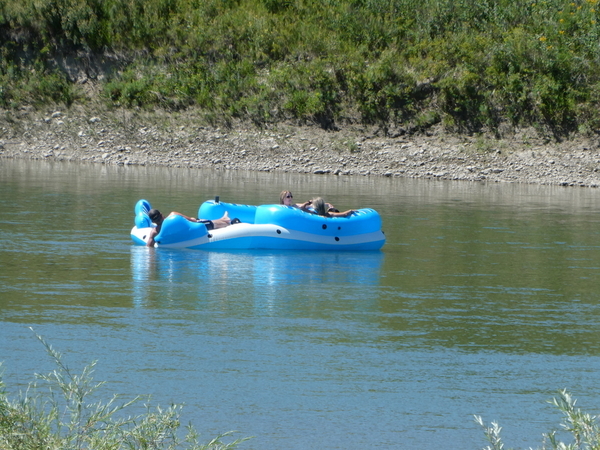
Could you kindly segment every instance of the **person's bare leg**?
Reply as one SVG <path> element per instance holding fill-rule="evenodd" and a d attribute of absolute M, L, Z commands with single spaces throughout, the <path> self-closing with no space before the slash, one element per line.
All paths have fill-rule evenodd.
<path fill-rule="evenodd" d="M 228 212 L 225 212 L 224 216 L 222 218 L 215 220 L 213 220 L 214 228 L 222 228 L 230 225 L 231 224 L 231 220 L 228 216 Z"/>

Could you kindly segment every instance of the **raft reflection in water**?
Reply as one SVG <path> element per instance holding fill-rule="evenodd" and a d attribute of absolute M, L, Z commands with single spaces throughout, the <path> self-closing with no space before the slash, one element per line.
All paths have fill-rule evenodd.
<path fill-rule="evenodd" d="M 231 299 L 252 296 L 257 300 L 270 302 L 288 296 L 287 288 L 298 286 L 294 291 L 299 298 L 319 296 L 317 289 L 323 289 L 322 295 L 328 290 L 355 285 L 367 287 L 380 286 L 380 270 L 386 254 L 379 252 L 343 252 L 263 251 L 203 251 L 162 249 L 158 251 L 147 247 L 131 246 L 131 265 L 134 303 L 139 306 L 159 306 L 167 302 L 181 302 L 193 297 L 209 301 L 216 299 Z"/>

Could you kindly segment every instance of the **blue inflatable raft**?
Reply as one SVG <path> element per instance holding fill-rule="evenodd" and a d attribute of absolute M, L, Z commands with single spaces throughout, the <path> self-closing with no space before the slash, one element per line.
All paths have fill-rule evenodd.
<path fill-rule="evenodd" d="M 381 229 L 381 218 L 374 209 L 358 209 L 351 216 L 328 218 L 309 213 L 293 207 L 281 205 L 243 205 L 221 202 L 216 199 L 204 202 L 199 209 L 197 217 L 204 219 L 215 220 L 220 218 L 227 212 L 231 219 L 238 219 L 239 223 L 209 231 L 204 224 L 191 222 L 178 215 L 170 215 L 163 222 L 160 233 L 155 237 L 156 247 L 202 249 L 257 249 L 355 251 L 378 250 L 385 244 L 385 236 Z M 135 225 L 131 231 L 131 238 L 135 244 L 146 245 L 147 238 L 154 225 L 147 214 L 151 207 L 147 200 L 139 200 L 135 207 Z"/>

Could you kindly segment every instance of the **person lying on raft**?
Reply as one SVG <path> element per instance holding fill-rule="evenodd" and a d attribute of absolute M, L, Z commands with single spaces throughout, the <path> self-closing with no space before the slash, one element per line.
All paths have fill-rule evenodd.
<path fill-rule="evenodd" d="M 297 208 L 307 211 L 309 206 L 310 206 L 311 202 L 309 201 L 302 203 L 292 203 L 293 201 L 293 195 L 291 191 L 285 190 L 281 192 L 280 197 L 280 204 Z"/>
<path fill-rule="evenodd" d="M 317 197 L 310 202 L 313 210 L 312 213 L 325 217 L 347 217 L 351 215 L 356 211 L 353 210 L 348 210 L 341 213 L 330 204 L 325 202 L 321 197 Z"/>
<path fill-rule="evenodd" d="M 211 220 L 189 217 L 183 214 L 173 211 L 168 215 L 178 215 L 192 222 L 203 223 L 208 230 L 219 228 L 223 228 L 231 224 L 231 221 L 226 211 L 222 218 L 215 220 Z M 154 239 L 160 232 L 162 224 L 166 218 L 161 212 L 155 209 L 151 209 L 148 213 L 148 215 L 152 221 L 156 226 L 151 231 L 147 241 L 147 246 L 153 247 L 155 243 Z"/>

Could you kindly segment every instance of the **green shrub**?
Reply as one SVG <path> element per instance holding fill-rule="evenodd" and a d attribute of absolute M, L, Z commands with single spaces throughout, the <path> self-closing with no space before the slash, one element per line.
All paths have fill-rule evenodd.
<path fill-rule="evenodd" d="M 318 123 L 327 128 L 333 124 L 339 109 L 338 87 L 333 68 L 329 68 L 326 63 L 320 60 L 299 61 L 292 64 L 281 64 L 270 72 L 267 83 L 274 88 L 275 92 L 279 95 L 279 99 L 272 99 L 281 105 L 282 118 L 292 118 L 310 122 Z M 271 105 L 273 110 L 278 105 Z"/>
<path fill-rule="evenodd" d="M 190 425 L 183 437 L 181 430 L 181 406 L 176 405 L 166 408 L 147 409 L 146 413 L 133 416 L 124 414 L 127 408 L 140 402 L 142 396 L 122 403 L 116 395 L 107 402 L 90 403 L 89 397 L 105 383 L 95 383 L 92 377 L 95 361 L 85 367 L 80 375 L 74 374 L 62 360 L 62 356 L 38 336 L 57 368 L 48 375 L 37 375 L 37 381 L 31 383 L 26 391 L 13 400 L 9 399 L 4 385 L 0 378 L 0 448 L 7 450 L 79 450 L 90 449 L 99 450 L 152 449 L 227 450 L 237 448 L 245 439 L 238 439 L 226 444 L 222 441 L 232 433 L 226 433 L 216 437 L 206 444 L 198 443 L 199 435 Z"/>
<path fill-rule="evenodd" d="M 576 401 L 566 390 L 562 390 L 551 402 L 563 415 L 562 429 L 571 434 L 573 442 L 568 444 L 558 439 L 555 431 L 549 433 L 544 435 L 544 441 L 540 450 L 600 450 L 600 425 L 598 416 L 592 416 L 576 407 Z M 490 426 L 486 426 L 480 416 L 475 416 L 475 422 L 483 427 L 486 438 L 491 444 L 484 450 L 504 450 L 504 444 L 501 435 L 501 428 L 497 422 L 492 422 Z"/>
<path fill-rule="evenodd" d="M 3 83 L 0 101 L 4 108 L 30 102 L 77 101 L 76 90 L 71 90 L 48 68 L 56 57 L 91 52 L 98 57 L 108 53 L 120 55 L 125 69 L 106 77 L 102 84 L 106 101 L 130 107 L 201 108 L 210 117 L 239 118 L 260 124 L 287 119 L 317 123 L 326 128 L 344 120 L 382 126 L 417 123 L 434 125 L 439 121 L 423 120 L 422 111 L 435 111 L 441 122 L 460 132 L 477 133 L 506 122 L 516 127 L 536 127 L 561 137 L 580 130 L 597 131 L 596 88 L 600 82 L 600 59 L 596 48 L 600 37 L 598 0 L 523 2 L 504 0 L 324 0 L 319 2 L 299 0 L 6 0 L 0 3 L 0 74 Z"/>

